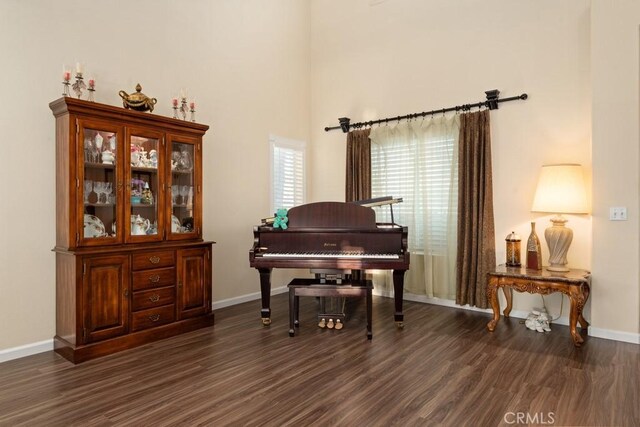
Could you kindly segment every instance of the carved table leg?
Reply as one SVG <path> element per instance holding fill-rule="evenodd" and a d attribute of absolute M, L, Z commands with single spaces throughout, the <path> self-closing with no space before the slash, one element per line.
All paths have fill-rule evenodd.
<path fill-rule="evenodd" d="M 505 296 L 506 302 L 506 307 L 503 312 L 503 313 L 505 317 L 509 317 L 512 307 L 513 292 L 512 288 L 503 286 L 502 289 Z M 497 288 L 496 290 L 496 295 L 497 293 Z"/>
<path fill-rule="evenodd" d="M 578 321 L 580 325 L 582 330 L 587 330 L 590 324 L 583 318 L 582 312 L 590 293 L 590 289 L 588 284 L 584 283 L 582 286 L 582 295 L 581 304 L 578 305 L 579 310 L 578 311 Z"/>
<path fill-rule="evenodd" d="M 490 332 L 494 331 L 500 316 L 498 299 L 497 292 L 499 282 L 497 277 L 490 276 L 487 288 L 487 296 L 492 307 L 493 311 L 493 317 L 491 321 L 487 323 L 487 328 Z"/>
<path fill-rule="evenodd" d="M 580 297 L 574 292 L 570 292 L 569 298 L 570 300 L 570 318 L 569 320 L 570 332 L 574 342 L 574 345 L 578 347 L 583 343 L 583 339 L 580 335 L 576 330 L 576 326 L 579 315 L 579 301 Z"/>

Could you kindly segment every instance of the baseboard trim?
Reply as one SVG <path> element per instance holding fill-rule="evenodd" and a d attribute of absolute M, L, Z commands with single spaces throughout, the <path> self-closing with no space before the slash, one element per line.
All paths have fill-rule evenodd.
<path fill-rule="evenodd" d="M 630 343 L 640 345 L 640 334 L 625 332 L 621 331 L 609 330 L 600 328 L 596 328 L 589 326 L 589 336 L 590 336 L 612 340 Z"/>
<path fill-rule="evenodd" d="M 640 334 L 599 328 L 595 328 L 590 326 L 588 330 L 588 335 L 594 337 L 635 344 L 640 344 Z M 449 307 L 471 311 L 482 312 L 492 314 L 492 309 L 482 309 L 474 307 L 457 305 L 454 301 L 450 300 L 436 298 L 432 298 L 421 295 L 410 294 L 405 292 L 404 296 L 404 300 L 431 304 Z M 529 316 L 529 312 L 518 310 L 512 310 L 510 317 L 525 319 Z M 554 324 L 569 326 L 569 318 L 564 316 L 552 321 L 551 327 L 552 329 Z M 386 297 L 393 297 L 393 293 L 389 292 L 378 292 L 374 291 L 374 294 Z"/>
<path fill-rule="evenodd" d="M 54 342 L 53 338 L 48 340 L 42 341 L 21 346 L 11 348 L 3 350 L 0 350 L 0 363 L 40 353 L 49 351 L 53 351 L 54 347 Z"/>
<path fill-rule="evenodd" d="M 48 351 L 54 351 L 53 339 L 43 341 L 3 350 L 0 350 L 0 363 Z M 435 298 L 430 298 L 422 295 L 418 295 L 404 292 L 404 300 L 430 304 L 490 314 L 492 313 L 492 309 L 481 309 L 476 307 L 456 305 L 454 301 L 450 300 Z M 640 334 L 590 327 L 588 333 L 589 336 L 640 345 Z M 213 303 L 213 310 L 219 309 L 251 301 L 257 300 L 261 298 L 260 292 L 255 292 L 237 297 L 226 299 Z M 511 312 L 511 317 L 525 319 L 529 313 L 521 310 L 515 310 Z M 271 295 L 275 295 L 284 293 L 288 291 L 286 286 L 272 288 Z M 374 295 L 392 298 L 394 293 L 378 290 L 374 290 Z M 558 324 L 568 326 L 568 317 L 562 317 L 553 321 L 553 324 Z"/>
<path fill-rule="evenodd" d="M 261 299 L 261 292 L 254 292 L 256 293 L 247 294 L 237 297 L 226 299 L 216 302 L 212 303 L 212 309 L 214 310 L 223 308 L 247 302 Z M 284 293 L 289 291 L 286 285 L 281 287 L 273 288 L 271 290 L 271 295 L 275 295 Z"/>

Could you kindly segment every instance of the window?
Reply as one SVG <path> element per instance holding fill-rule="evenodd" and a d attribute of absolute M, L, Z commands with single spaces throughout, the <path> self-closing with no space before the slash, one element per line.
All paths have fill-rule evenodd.
<path fill-rule="evenodd" d="M 422 253 L 434 256 L 445 255 L 452 244 L 451 238 L 455 236 L 457 206 L 457 127 L 444 123 L 437 123 L 422 128 L 408 124 L 392 129 L 372 130 L 371 162 L 372 197 L 394 196 L 403 198 L 403 202 L 393 206 L 395 222 L 409 228 L 409 248 L 417 253 Z M 389 208 L 379 208 L 377 213 L 379 221 L 390 221 Z"/>
<path fill-rule="evenodd" d="M 290 209 L 292 207 L 304 204 L 306 183 L 305 174 L 305 156 L 306 146 L 305 142 L 292 140 L 276 136 L 270 136 L 271 166 L 271 210 L 275 213 L 277 209 L 282 208 Z"/>

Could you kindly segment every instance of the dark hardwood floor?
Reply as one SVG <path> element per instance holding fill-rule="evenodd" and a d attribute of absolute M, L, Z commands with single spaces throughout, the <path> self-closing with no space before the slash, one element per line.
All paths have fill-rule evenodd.
<path fill-rule="evenodd" d="M 552 325 L 552 332 L 546 334 L 529 331 L 516 319 L 502 320 L 493 334 L 484 329 L 490 315 L 405 301 L 405 328 L 398 330 L 393 322 L 393 300 L 374 296 L 373 341 L 366 340 L 364 300 L 348 303 L 349 318 L 341 331 L 317 328 L 314 298 L 301 298 L 301 326 L 295 338 L 288 337 L 287 295 L 272 297 L 273 322 L 269 328 L 261 326 L 258 301 L 218 310 L 214 326 L 74 366 L 52 351 L 0 364 L 0 425 L 5 426 L 152 426 L 176 425 L 241 426 L 421 426 L 425 425 L 462 426 L 531 425 L 640 426 L 640 346 L 588 337 L 582 349 L 573 347 L 567 327 Z"/>

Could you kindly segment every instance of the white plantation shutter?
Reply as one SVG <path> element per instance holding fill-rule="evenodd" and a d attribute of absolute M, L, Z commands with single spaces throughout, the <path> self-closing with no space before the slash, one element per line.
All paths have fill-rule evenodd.
<path fill-rule="evenodd" d="M 272 211 L 275 213 L 277 209 L 282 208 L 291 209 L 289 208 L 303 204 L 305 200 L 305 142 L 290 140 L 275 136 L 270 136 L 271 154 L 271 174 L 272 178 L 271 205 Z"/>
<path fill-rule="evenodd" d="M 442 118 L 421 122 L 404 123 L 395 127 L 381 127 L 372 130 L 371 166 L 372 184 L 372 197 L 392 196 L 403 198 L 403 203 L 393 205 L 395 222 L 409 227 L 409 248 L 413 251 L 430 255 L 445 255 L 451 243 L 451 234 L 455 232 L 455 220 L 457 213 L 457 120 Z M 377 213 L 383 221 L 390 221 L 389 208 L 381 208 Z"/>
<path fill-rule="evenodd" d="M 382 126 L 371 130 L 371 159 L 372 197 L 390 196 L 403 198 L 403 202 L 393 205 L 395 223 L 408 227 L 408 244 L 411 255 L 412 268 L 406 273 L 405 288 L 408 292 L 440 298 L 455 299 L 455 272 L 457 229 L 458 141 L 459 125 L 459 116 L 449 117 L 442 116 L 425 120 L 400 124 L 394 127 Z M 377 220 L 390 222 L 390 209 L 384 206 L 377 209 Z M 387 287 L 391 280 L 388 274 L 378 277 Z"/>

